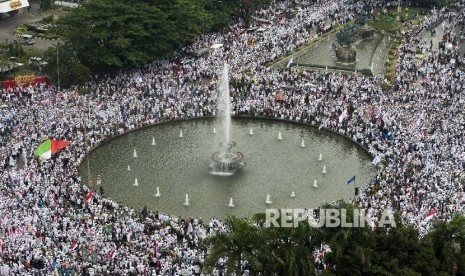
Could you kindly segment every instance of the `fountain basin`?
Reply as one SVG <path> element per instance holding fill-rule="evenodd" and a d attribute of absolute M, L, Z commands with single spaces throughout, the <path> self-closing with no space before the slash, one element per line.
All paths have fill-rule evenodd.
<path fill-rule="evenodd" d="M 93 179 L 100 173 L 106 196 L 140 211 L 146 204 L 149 209 L 183 217 L 224 218 L 232 214 L 243 217 L 256 213 L 262 213 L 266 211 L 265 197 L 270 193 L 274 208 L 312 208 L 321 205 L 325 197 L 327 202 L 342 199 L 347 200 L 354 197 L 354 186 L 346 183 L 355 173 L 359 187 L 369 182 L 376 173 L 376 169 L 371 163 L 372 159 L 366 151 L 350 139 L 323 129 L 319 131 L 317 127 L 286 121 L 255 118 L 233 118 L 231 128 L 231 140 L 237 143 L 236 149 L 245 157 L 247 164 L 233 175 L 226 177 L 211 174 L 212 153 L 220 150 L 220 141 L 211 142 L 221 136 L 222 131 L 214 118 L 201 118 L 182 121 L 174 121 L 155 125 L 132 131 L 112 139 L 94 149 L 89 155 L 91 171 Z M 321 174 L 323 163 L 317 160 L 321 152 L 329 172 L 325 175 Z M 87 183 L 86 159 L 81 164 L 82 180 Z M 184 129 L 186 134 L 183 139 L 178 139 L 179 129 Z M 314 178 L 318 180 L 319 188 L 315 191 L 312 187 Z M 184 206 L 185 194 L 189 195 L 190 207 Z M 158 186 L 163 196 L 157 198 L 153 197 Z M 227 206 L 230 198 L 234 198 L 234 209 Z M 280 130 L 285 139 L 277 141 L 276 136 Z M 156 148 L 151 145 L 152 136 L 158 141 Z M 134 148 L 138 149 L 138 158 L 132 158 Z M 139 183 L 138 187 L 132 186 L 137 176 Z M 289 195 L 294 191 L 297 196 L 293 199 Z M 305 148 L 301 147 L 301 139 L 305 140 Z M 212 133 L 212 128 L 216 126 L 217 134 Z M 254 136 L 249 134 L 251 127 L 254 131 Z M 131 165 L 131 171 L 127 171 L 127 165 Z"/>
<path fill-rule="evenodd" d="M 244 160 L 244 155 L 240 152 L 230 150 L 237 144 L 233 142 L 231 142 L 224 145 L 222 145 L 223 150 L 215 152 L 211 157 L 212 161 L 210 165 L 211 171 L 210 173 L 214 175 L 227 176 L 233 175 L 236 171 L 242 168 L 246 164 L 242 161 Z"/>

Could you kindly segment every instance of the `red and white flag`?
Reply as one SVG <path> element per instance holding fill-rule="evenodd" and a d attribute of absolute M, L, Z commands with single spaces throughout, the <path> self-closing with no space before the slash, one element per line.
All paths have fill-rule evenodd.
<path fill-rule="evenodd" d="M 115 258 L 116 254 L 116 250 L 112 249 L 114 250 L 110 251 L 107 257 L 109 260 L 113 260 Z"/>
<path fill-rule="evenodd" d="M 100 98 L 97 102 L 97 108 L 100 109 L 102 105 L 102 101 Z"/>
<path fill-rule="evenodd" d="M 93 195 L 93 194 L 90 190 L 87 195 L 85 197 L 85 201 L 88 202 L 92 199 Z"/>
<path fill-rule="evenodd" d="M 434 210 L 430 210 L 427 215 L 425 219 L 427 221 L 431 220 L 436 214 L 438 212 Z"/>
<path fill-rule="evenodd" d="M 9 220 L 6 214 L 5 214 L 1 222 L 1 224 L 2 226 L 7 225 Z"/>
<path fill-rule="evenodd" d="M 71 250 L 75 250 L 78 246 L 78 245 L 77 241 L 75 241 L 71 244 L 70 248 Z"/>

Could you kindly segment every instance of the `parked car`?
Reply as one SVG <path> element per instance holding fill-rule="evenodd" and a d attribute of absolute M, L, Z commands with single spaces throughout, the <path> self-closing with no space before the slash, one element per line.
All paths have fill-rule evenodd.
<path fill-rule="evenodd" d="M 28 34 L 24 34 L 22 35 L 21 36 L 21 42 L 22 44 L 31 45 L 35 43 L 35 40 L 33 36 Z"/>

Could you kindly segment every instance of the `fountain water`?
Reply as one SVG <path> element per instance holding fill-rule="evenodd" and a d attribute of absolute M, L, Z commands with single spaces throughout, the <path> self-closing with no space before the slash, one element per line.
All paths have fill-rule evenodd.
<path fill-rule="evenodd" d="M 161 195 L 159 189 L 159 188 L 158 186 L 156 190 L 157 190 L 155 197 L 160 197 Z"/>
<path fill-rule="evenodd" d="M 320 152 L 319 156 L 318 161 L 322 161 L 323 157 L 322 159 L 322 154 Z"/>
<path fill-rule="evenodd" d="M 291 57 L 291 58 L 287 65 L 287 68 L 289 68 L 293 62 L 293 57 Z"/>
<path fill-rule="evenodd" d="M 183 138 L 181 137 L 183 137 L 183 133 L 181 129 L 180 132 L 179 137 Z"/>
<path fill-rule="evenodd" d="M 190 205 L 189 198 L 188 194 L 185 194 L 185 201 L 184 205 L 187 206 L 189 206 Z"/>
<path fill-rule="evenodd" d="M 314 188 L 318 188 L 317 180 L 314 180 L 313 186 Z"/>
<path fill-rule="evenodd" d="M 254 134 L 253 129 L 254 128 L 250 128 L 249 134 L 252 135 Z"/>
<path fill-rule="evenodd" d="M 322 173 L 325 174 L 327 173 L 325 164 L 323 167 L 323 169 Z"/>
<path fill-rule="evenodd" d="M 301 147 L 304 148 L 305 146 L 305 142 L 303 138 L 301 142 Z"/>
<path fill-rule="evenodd" d="M 282 140 L 283 139 L 282 136 L 281 132 L 279 130 L 278 136 L 278 140 Z"/>
<path fill-rule="evenodd" d="M 216 128 L 213 128 L 213 133 L 216 134 L 217 133 Z"/>
<path fill-rule="evenodd" d="M 290 196 L 291 198 L 295 198 L 296 196 L 295 192 L 293 190 Z"/>
<path fill-rule="evenodd" d="M 243 161 L 244 157 L 242 153 L 230 150 L 237 144 L 234 142 L 230 141 L 231 123 L 231 102 L 229 88 L 229 79 L 228 66 L 225 62 L 223 69 L 218 90 L 218 114 L 223 130 L 222 134 L 223 134 L 221 142 L 221 150 L 214 153 L 212 156 L 213 161 L 210 166 L 212 175 L 228 176 L 233 174 L 245 165 Z"/>
<path fill-rule="evenodd" d="M 129 164 L 127 167 L 128 172 L 129 171 L 131 170 L 131 169 Z"/>
<path fill-rule="evenodd" d="M 133 157 L 136 158 L 138 157 L 136 149 L 134 149 Z"/>
<path fill-rule="evenodd" d="M 135 178 L 135 182 L 134 182 L 133 186 L 139 186 L 137 178 Z"/>
<path fill-rule="evenodd" d="M 153 146 L 156 145 L 155 138 L 153 136 L 152 140 L 152 144 Z"/>
<path fill-rule="evenodd" d="M 272 202 L 270 198 L 270 194 L 267 194 L 266 200 L 266 204 L 272 204 Z"/>
<path fill-rule="evenodd" d="M 232 196 L 229 201 L 229 203 L 228 207 L 233 208 L 234 206 Z"/>

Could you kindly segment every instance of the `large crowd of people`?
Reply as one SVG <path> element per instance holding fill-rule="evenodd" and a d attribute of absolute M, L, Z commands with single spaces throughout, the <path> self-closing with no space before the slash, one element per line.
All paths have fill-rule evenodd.
<path fill-rule="evenodd" d="M 202 275 L 206 252 L 199 250 L 198 244 L 208 236 L 227 231 L 227 226 L 217 219 L 206 223 L 199 219 L 175 217 L 148 210 L 141 213 L 92 191 L 82 182 L 78 169 L 86 154 L 86 150 L 128 130 L 166 120 L 216 115 L 216 82 L 226 61 L 229 65 L 233 113 L 294 120 L 332 129 L 357 141 L 369 150 L 379 171 L 353 202 L 377 214 L 389 206 L 399 211 L 404 223 L 414 225 L 422 235 L 428 232 L 435 218 L 447 220 L 455 213 L 464 211 L 465 127 L 464 58 L 460 53 L 460 40 L 464 23 L 463 2 L 452 9 L 433 10 L 432 15 L 405 33 L 403 42 L 397 53 L 398 59 L 395 84 L 388 91 L 382 91 L 382 78 L 322 71 L 313 71 L 295 67 L 280 69 L 264 66 L 268 62 L 295 49 L 334 27 L 350 20 L 360 13 L 370 14 L 383 6 L 375 0 L 371 6 L 349 0 L 323 0 L 317 5 L 300 0 L 293 3 L 294 13 L 289 13 L 288 1 L 273 4 L 257 12 L 251 24 L 265 27 L 259 32 L 242 32 L 246 27 L 239 21 L 232 24 L 228 32 L 204 35 L 171 60 L 160 60 L 110 76 L 96 76 L 86 84 L 89 94 L 80 96 L 75 89 L 65 89 L 44 85 L 11 89 L 1 94 L 0 154 L 0 275 L 32 275 L 37 272 L 58 275 Z M 34 158 L 34 149 L 47 138 L 71 141 L 70 146 L 48 160 Z M 216 43 L 224 46 L 208 55 L 188 59 L 183 54 Z M 424 39 L 432 27 L 442 28 L 443 36 L 439 48 Z M 211 274 L 222 275 L 225 271 L 225 260 L 221 260 Z M 248 265 L 245 261 L 242 269 L 247 276 Z"/>

